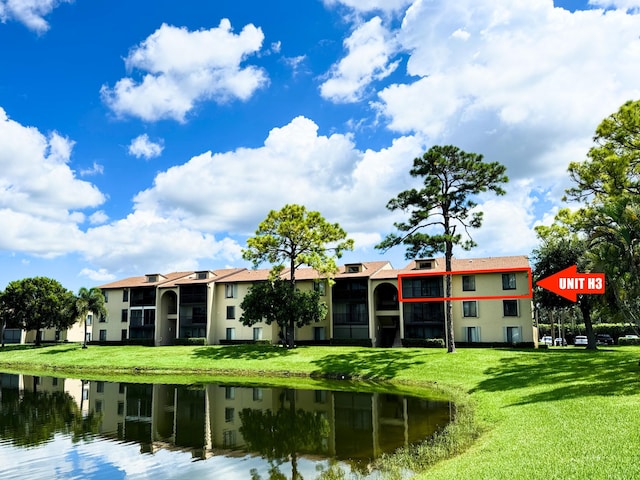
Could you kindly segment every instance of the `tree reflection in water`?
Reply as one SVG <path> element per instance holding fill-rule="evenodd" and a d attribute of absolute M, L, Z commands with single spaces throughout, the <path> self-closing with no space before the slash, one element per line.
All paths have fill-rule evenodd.
<path fill-rule="evenodd" d="M 39 392 L 37 386 L 37 377 L 32 377 L 32 387 L 23 390 L 3 388 L 0 398 L 0 438 L 7 440 L 16 446 L 25 447 L 33 447 L 52 440 L 55 434 L 60 433 L 69 435 L 74 443 L 98 433 L 102 415 L 93 412 L 83 418 L 81 410 L 73 398 L 67 392 Z"/>
<path fill-rule="evenodd" d="M 302 390 L 221 384 L 178 385 L 119 383 L 0 374 L 0 456 L 9 451 L 9 447 L 51 449 L 42 465 L 62 465 L 86 474 L 80 467 L 67 463 L 81 450 L 87 456 L 87 464 L 124 471 L 129 462 L 157 465 L 153 479 L 173 478 L 162 467 L 162 454 L 156 458 L 122 458 L 112 453 L 124 446 L 138 447 L 138 453 L 154 456 L 161 451 L 186 452 L 192 460 L 202 460 L 213 465 L 222 463 L 235 473 L 242 471 L 253 480 L 312 480 L 339 480 L 349 478 L 371 478 L 372 462 L 382 454 L 423 440 L 445 426 L 451 419 L 449 402 L 389 393 L 356 392 L 347 390 Z M 29 464 L 33 451 L 21 466 L 4 468 L 2 475 L 39 475 L 38 466 Z M 78 445 L 66 453 L 75 452 L 70 458 L 59 454 L 66 440 Z M 218 471 L 214 469 L 203 476 L 201 471 L 193 478 L 217 478 Z M 180 463 L 182 469 L 199 469 L 195 465 Z"/>
<path fill-rule="evenodd" d="M 302 453 L 318 453 L 323 451 L 330 431 L 329 423 L 325 416 L 317 412 L 311 412 L 296 408 L 296 391 L 291 389 L 285 389 L 280 393 L 279 398 L 280 405 L 277 412 L 245 408 L 239 413 L 242 424 L 239 430 L 243 437 L 249 450 L 263 455 L 270 463 L 269 480 L 287 479 L 279 470 L 279 466 L 287 461 L 291 461 L 292 473 L 291 480 L 302 479 L 297 468 L 298 455 Z M 256 471 L 251 471 L 252 480 L 261 480 Z"/>

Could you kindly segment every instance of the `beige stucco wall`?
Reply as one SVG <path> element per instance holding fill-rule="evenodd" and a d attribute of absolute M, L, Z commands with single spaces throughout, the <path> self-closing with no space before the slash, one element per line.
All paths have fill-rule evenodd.
<path fill-rule="evenodd" d="M 123 302 L 123 289 L 109 289 L 107 295 L 109 300 L 105 302 L 107 314 L 103 321 L 100 321 L 94 317 L 91 328 L 91 340 L 98 341 L 100 338 L 100 330 L 106 330 L 106 341 L 121 341 L 121 330 L 125 329 L 128 330 L 129 324 L 129 315 L 126 322 L 121 322 L 121 310 L 129 308 L 129 301 Z"/>
<path fill-rule="evenodd" d="M 248 282 L 234 282 L 226 283 L 222 282 L 215 285 L 214 319 L 210 324 L 210 330 L 207 340 L 209 344 L 216 344 L 227 338 L 227 328 L 235 328 L 235 340 L 253 340 L 254 328 L 262 328 L 262 339 L 276 344 L 279 340 L 278 336 L 279 328 L 277 324 L 267 325 L 261 322 L 251 326 L 245 326 L 239 321 L 243 311 L 240 306 L 243 299 L 247 294 L 252 284 Z M 329 310 L 324 321 L 305 326 L 296 330 L 296 339 L 302 341 L 314 339 L 314 327 L 324 327 L 325 339 L 331 338 L 331 307 L 330 293 L 327 289 L 323 300 L 328 304 Z M 295 283 L 301 291 L 308 291 L 313 288 L 313 282 L 309 280 L 300 280 Z M 230 305 L 235 307 L 235 319 L 227 319 L 227 309 Z M 226 285 L 234 285 L 235 291 L 234 297 L 227 298 L 226 293 L 227 289 Z"/>
<path fill-rule="evenodd" d="M 462 299 L 453 301 L 454 336 L 457 341 L 467 341 L 467 327 L 477 327 L 479 331 L 478 342 L 507 342 L 507 328 L 516 326 L 519 330 L 520 342 L 533 342 L 533 325 L 532 304 L 530 298 L 523 298 L 513 299 L 518 303 L 517 316 L 504 316 L 503 298 L 487 300 L 477 300 L 477 317 L 463 317 L 463 298 L 469 298 L 479 296 L 496 296 L 500 297 L 523 296 L 528 296 L 530 292 L 528 272 L 515 272 L 516 282 L 516 289 L 502 290 L 502 272 L 496 273 L 482 273 L 474 274 L 476 291 L 462 291 L 462 275 L 455 275 L 452 280 L 452 295 Z"/>

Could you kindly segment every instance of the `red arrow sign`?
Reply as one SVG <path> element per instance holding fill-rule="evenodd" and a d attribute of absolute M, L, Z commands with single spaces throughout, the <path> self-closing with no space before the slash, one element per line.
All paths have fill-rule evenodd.
<path fill-rule="evenodd" d="M 539 286 L 571 301 L 576 302 L 578 294 L 603 294 L 605 290 L 605 276 L 603 273 L 585 274 L 578 274 L 576 264 L 541 280 L 535 283 Z"/>

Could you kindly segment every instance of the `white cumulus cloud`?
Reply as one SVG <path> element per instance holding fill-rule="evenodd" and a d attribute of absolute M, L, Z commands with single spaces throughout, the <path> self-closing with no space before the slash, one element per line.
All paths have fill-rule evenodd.
<path fill-rule="evenodd" d="M 398 62 L 390 62 L 390 58 L 396 49 L 394 43 L 390 38 L 389 32 L 383 26 L 379 16 L 374 18 L 358 26 L 350 36 L 343 42 L 347 51 L 347 55 L 334 65 L 329 72 L 329 78 L 321 85 L 320 90 L 322 96 L 335 102 L 353 102 L 359 100 L 365 89 L 372 81 L 385 78 L 397 68 Z"/>
<path fill-rule="evenodd" d="M 50 27 L 45 18 L 52 11 L 62 3 L 72 3 L 74 0 L 0 0 L 0 21 L 5 22 L 9 20 L 15 20 L 21 22 L 30 29 L 40 34 L 46 32 Z"/>
<path fill-rule="evenodd" d="M 128 148 L 128 153 L 138 158 L 151 159 L 160 156 L 164 148 L 162 141 L 156 142 L 152 142 L 149 138 L 147 134 L 142 134 L 132 140 Z"/>
<path fill-rule="evenodd" d="M 146 121 L 154 121 L 162 119 L 172 119 L 182 122 L 198 102 L 207 101 L 225 102 L 235 99 L 246 100 L 267 83 L 268 79 L 264 70 L 255 66 L 242 66 L 246 58 L 260 50 L 264 37 L 262 30 L 249 23 L 237 35 L 232 30 L 229 20 L 223 19 L 217 27 L 206 30 L 190 31 L 186 29 L 164 24 L 145 40 L 131 50 L 125 60 L 126 67 L 131 73 L 140 72 L 141 78 L 126 77 L 119 80 L 113 88 L 104 85 L 101 89 L 102 100 L 118 115 L 138 117 Z"/>

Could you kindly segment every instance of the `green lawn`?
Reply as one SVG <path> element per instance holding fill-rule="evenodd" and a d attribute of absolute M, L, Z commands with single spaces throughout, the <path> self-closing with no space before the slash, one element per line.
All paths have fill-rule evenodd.
<path fill-rule="evenodd" d="M 436 384 L 446 391 L 460 392 L 471 401 L 482 434 L 464 453 L 438 463 L 417 477 L 427 479 L 623 479 L 640 478 L 640 347 L 611 347 L 592 352 L 569 347 L 544 350 L 460 349 L 453 355 L 439 349 L 376 349 L 341 347 L 302 347 L 292 350 L 268 346 L 206 347 L 90 347 L 85 350 L 74 344 L 39 348 L 7 347 L 0 351 L 0 368 L 7 371 L 20 369 L 43 373 L 55 366 L 61 374 L 90 378 L 121 379 L 133 373 L 142 380 L 153 374 L 170 375 L 173 381 L 189 382 L 222 375 L 247 376 L 253 381 L 271 378 L 270 382 L 306 382 L 304 378 L 345 374 L 364 379 L 390 382 L 395 386 L 411 384 Z"/>

